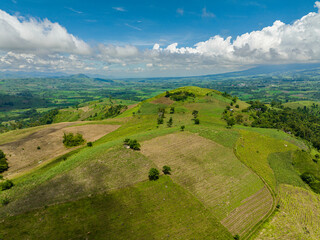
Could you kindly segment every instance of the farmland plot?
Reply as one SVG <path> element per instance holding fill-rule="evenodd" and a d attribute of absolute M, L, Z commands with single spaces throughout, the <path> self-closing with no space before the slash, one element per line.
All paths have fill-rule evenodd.
<path fill-rule="evenodd" d="M 186 133 L 178 133 L 160 137 L 147 141 L 142 144 L 142 153 L 148 157 L 160 168 L 164 165 L 169 165 L 172 169 L 172 179 L 187 189 L 197 197 L 208 209 L 212 211 L 219 220 L 226 223 L 226 227 L 235 232 L 242 232 L 248 230 L 250 227 L 246 221 L 251 221 L 254 225 L 265 213 L 265 209 L 250 213 L 246 206 L 251 203 L 249 199 L 245 200 L 255 194 L 264 187 L 263 182 L 237 159 L 234 155 L 232 149 L 224 147 L 214 142 L 194 134 Z M 224 219 L 231 213 L 236 216 L 238 212 L 245 218 L 236 223 Z M 241 205 L 247 215 L 243 215 L 242 210 L 238 210 L 236 213 L 232 211 Z M 269 197 L 265 199 L 267 207 L 273 201 Z M 253 197 L 254 201 L 259 200 L 259 195 L 257 198 Z"/>

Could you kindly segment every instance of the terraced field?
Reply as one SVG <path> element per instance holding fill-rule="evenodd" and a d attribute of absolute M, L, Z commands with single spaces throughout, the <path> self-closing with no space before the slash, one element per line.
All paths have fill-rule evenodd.
<path fill-rule="evenodd" d="M 279 189 L 280 205 L 280 209 L 276 214 L 265 226 L 257 238 L 259 240 L 266 240 L 277 239 L 282 240 L 293 239 L 316 240 L 320 240 L 320 196 L 312 192 L 299 187 L 281 184 Z"/>
<path fill-rule="evenodd" d="M 253 195 L 242 201 L 243 204 L 239 207 L 235 209 L 224 219 L 220 222 L 233 234 L 239 234 L 240 236 L 244 235 L 250 231 L 254 227 L 256 223 L 263 219 L 264 216 L 268 214 L 268 213 L 272 208 L 273 199 L 267 187 L 263 187 L 263 188 Z"/>
<path fill-rule="evenodd" d="M 272 206 L 272 199 L 266 191 L 258 191 L 264 188 L 263 182 L 240 162 L 234 155 L 232 150 L 195 134 L 185 133 L 177 133 L 160 137 L 147 141 L 142 144 L 142 153 L 153 161 L 160 168 L 164 165 L 169 165 L 172 169 L 172 179 L 187 189 L 197 197 L 211 211 L 216 215 L 219 220 L 226 224 L 225 226 L 234 233 L 243 233 L 249 230 L 251 225 L 248 225 L 248 221 L 254 225 L 269 211 L 270 203 Z M 232 213 L 234 217 L 246 215 L 246 221 L 241 221 L 236 223 L 227 218 Z M 249 213 L 248 205 L 258 202 L 262 203 L 256 211 Z"/>

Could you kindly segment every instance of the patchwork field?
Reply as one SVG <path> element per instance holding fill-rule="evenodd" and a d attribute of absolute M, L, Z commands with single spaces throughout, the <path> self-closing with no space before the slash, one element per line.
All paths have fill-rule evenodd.
<path fill-rule="evenodd" d="M 89 124 L 91 125 L 71 126 L 77 124 L 74 122 L 72 123 L 62 123 L 51 125 L 29 134 L 12 142 L 7 143 L 0 145 L 0 148 L 6 153 L 9 164 L 9 169 L 6 173 L 6 175 L 11 177 L 14 175 L 32 168 L 46 161 L 76 149 L 74 148 L 67 148 L 63 145 L 62 141 L 64 133 L 81 133 L 86 141 L 94 141 L 115 130 L 120 126 L 116 125 L 107 125 L 99 124 L 95 125 Z"/>
<path fill-rule="evenodd" d="M 165 165 L 172 167 L 172 176 L 173 180 L 190 191 L 212 212 L 216 215 L 219 220 L 226 224 L 225 226 L 233 233 L 243 233 L 250 229 L 245 220 L 237 223 L 226 219 L 231 213 L 234 218 L 246 216 L 246 220 L 255 225 L 269 210 L 270 203 L 272 206 L 272 198 L 267 193 L 261 198 L 260 194 L 255 195 L 259 190 L 264 189 L 263 182 L 237 159 L 234 155 L 232 150 L 195 134 L 185 133 L 178 133 L 160 137 L 147 141 L 142 144 L 142 153 L 152 160 L 160 168 Z M 253 198 L 253 202 L 259 201 L 263 203 L 260 210 L 248 213 L 247 206 Z M 238 206 L 240 208 L 235 210 Z"/>
<path fill-rule="evenodd" d="M 295 239 L 316 240 L 320 239 L 320 197 L 319 195 L 301 188 L 288 185 L 280 185 L 279 191 L 280 203 L 280 209 L 276 214 L 264 227 L 257 239 L 262 240 L 280 239 L 279 240 Z"/>

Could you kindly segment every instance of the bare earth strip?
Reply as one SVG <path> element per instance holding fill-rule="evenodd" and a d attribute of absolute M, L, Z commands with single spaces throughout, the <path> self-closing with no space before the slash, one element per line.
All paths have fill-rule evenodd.
<path fill-rule="evenodd" d="M 244 204 L 235 209 L 224 219 L 220 222 L 233 234 L 237 234 L 242 235 L 252 228 L 259 221 L 271 210 L 272 206 L 273 199 L 267 187 L 263 187 L 262 189 L 242 202 Z"/>
<path fill-rule="evenodd" d="M 71 123 L 62 123 L 51 125 L 38 131 L 31 133 L 31 134 L 16 141 L 0 145 L 0 148 L 6 153 L 9 164 L 9 169 L 5 174 L 11 177 L 17 174 L 32 168 L 46 161 L 62 155 L 75 149 L 76 148 L 67 148 L 63 145 L 62 141 L 64 133 L 81 133 L 86 141 L 95 141 L 107 134 L 115 130 L 120 126 L 116 125 L 90 125 L 74 126 L 77 122 Z M 37 149 L 39 145 L 40 149 Z"/>
<path fill-rule="evenodd" d="M 249 230 L 248 227 L 255 225 L 265 214 L 269 209 L 269 204 L 272 204 L 272 198 L 268 196 L 268 190 L 264 190 L 264 185 L 262 181 L 239 161 L 234 155 L 233 151 L 205 138 L 199 136 L 195 134 L 185 133 L 178 133 L 160 137 L 147 141 L 142 144 L 142 153 L 148 157 L 160 168 L 165 165 L 169 165 L 172 169 L 172 179 L 187 189 L 192 193 L 221 221 L 227 221 L 226 226 L 233 232 Z M 236 211 L 242 217 L 235 223 L 225 219 L 232 214 L 237 217 Z M 257 206 L 254 208 L 249 208 L 253 203 Z"/>
<path fill-rule="evenodd" d="M 156 99 L 152 101 L 151 102 L 151 103 L 158 104 L 163 104 L 170 105 L 175 102 L 172 100 L 168 97 L 169 98 L 165 97 L 161 97 Z"/>

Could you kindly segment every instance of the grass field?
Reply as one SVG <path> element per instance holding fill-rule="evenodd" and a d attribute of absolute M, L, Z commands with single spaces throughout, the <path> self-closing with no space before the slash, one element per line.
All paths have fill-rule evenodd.
<path fill-rule="evenodd" d="M 292 144 L 285 141 L 272 138 L 261 135 L 257 133 L 246 131 L 240 131 L 242 137 L 238 141 L 236 147 L 236 152 L 240 159 L 249 167 L 265 180 L 267 184 L 271 187 L 274 192 L 276 192 L 276 179 L 274 175 L 273 171 L 269 164 L 268 159 L 269 154 L 279 152 L 284 152 L 297 149 L 297 147 Z"/>
<path fill-rule="evenodd" d="M 172 176 L 173 180 L 190 191 L 211 211 L 215 214 L 219 220 L 223 220 L 236 208 L 245 204 L 246 199 L 250 197 L 263 188 L 263 184 L 260 179 L 237 160 L 231 149 L 227 148 L 194 134 L 186 133 L 178 133 L 152 139 L 143 143 L 142 148 L 142 153 L 148 157 L 160 168 L 165 165 L 172 167 Z M 237 226 L 237 228 L 233 228 L 233 222 L 229 222 L 228 227 L 234 229 L 233 233 L 242 233 L 247 229 L 243 229 L 247 226 Z M 260 215 L 252 214 L 246 218 L 255 225 L 255 219 L 259 219 Z M 238 216 L 244 213 L 240 210 L 233 216 Z M 270 201 L 265 199 L 266 202 Z"/>
<path fill-rule="evenodd" d="M 267 223 L 265 225 L 263 229 L 257 237 L 258 240 L 266 240 L 277 239 L 282 240 L 293 239 L 316 240 L 320 239 L 320 197 L 319 195 L 305 189 L 288 185 L 280 185 L 280 189 L 279 193 L 280 199 L 280 209 L 272 219 Z"/>
<path fill-rule="evenodd" d="M 6 239 L 218 239 L 225 240 L 232 239 L 231 235 L 205 208 L 201 203 L 190 194 L 182 188 L 173 183 L 170 178 L 165 176 L 154 182 L 147 181 L 136 185 L 132 187 L 126 188 L 110 193 L 82 199 L 83 200 L 48 207 L 21 215 L 7 218 L 0 226 L 0 237 Z"/>

